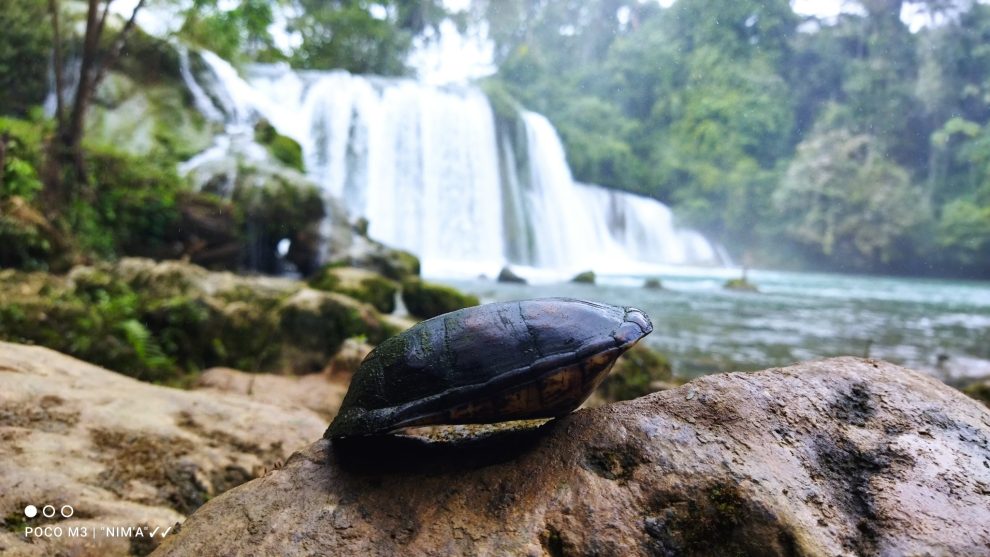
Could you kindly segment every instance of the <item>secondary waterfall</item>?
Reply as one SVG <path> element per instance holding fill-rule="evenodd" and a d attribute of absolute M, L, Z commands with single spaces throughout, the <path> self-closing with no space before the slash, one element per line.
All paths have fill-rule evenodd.
<path fill-rule="evenodd" d="M 606 273 L 643 264 L 718 264 L 722 262 L 713 247 L 698 233 L 675 228 L 670 209 L 653 199 L 573 182 L 562 145 L 552 125 L 541 115 L 525 111 L 520 115 L 527 143 L 520 151 L 511 134 L 497 132 L 496 119 L 485 95 L 472 86 L 429 87 L 412 80 L 357 76 L 341 71 L 294 71 L 285 66 L 257 65 L 249 68 L 245 79 L 218 56 L 204 52 L 205 71 L 193 72 L 184 64 L 183 74 L 199 107 L 209 119 L 222 112 L 230 135 L 263 117 L 302 146 L 307 174 L 329 195 L 342 201 L 352 218 L 367 217 L 370 237 L 419 255 L 426 274 L 468 275 L 493 274 L 506 263 L 571 272 L 593 268 Z M 211 152 L 223 149 L 230 139 L 220 140 Z"/>

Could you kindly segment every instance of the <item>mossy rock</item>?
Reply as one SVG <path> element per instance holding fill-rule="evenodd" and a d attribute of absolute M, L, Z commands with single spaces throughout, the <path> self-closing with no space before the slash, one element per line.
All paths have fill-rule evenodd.
<path fill-rule="evenodd" d="M 593 271 L 589 270 L 590 271 L 585 271 L 578 274 L 571 279 L 571 282 L 577 283 L 590 284 L 595 284 L 596 280 L 596 276 Z"/>
<path fill-rule="evenodd" d="M 599 392 L 606 400 L 613 401 L 630 400 L 659 390 L 658 384 L 670 383 L 673 379 L 671 366 L 668 359 L 662 354 L 640 343 L 629 350 L 617 361 L 613 369 L 599 388 Z"/>
<path fill-rule="evenodd" d="M 387 248 L 378 253 L 372 254 L 369 258 L 372 270 L 376 270 L 388 278 L 400 281 L 408 277 L 418 277 L 420 273 L 420 260 L 413 254 L 403 250 Z"/>
<path fill-rule="evenodd" d="M 316 275 L 309 280 L 309 285 L 313 288 L 324 291 L 341 293 L 370 304 L 382 313 L 389 314 L 395 310 L 395 297 L 399 289 L 398 283 L 371 271 L 349 267 L 342 267 L 324 266 Z"/>
<path fill-rule="evenodd" d="M 262 119 L 256 125 L 254 129 L 256 141 L 265 147 L 274 158 L 284 164 L 300 172 L 304 172 L 304 165 L 302 149 L 299 143 L 289 137 L 279 134 L 275 128 L 266 120 Z"/>
<path fill-rule="evenodd" d="M 370 306 L 343 295 L 305 288 L 284 301 L 278 310 L 278 335 L 283 347 L 279 368 L 301 373 L 320 371 L 341 346 L 345 339 L 361 335 L 373 343 L 381 342 L 388 335 L 379 314 Z"/>
<path fill-rule="evenodd" d="M 986 378 L 972 383 L 962 389 L 964 393 L 990 407 L 990 378 Z"/>
<path fill-rule="evenodd" d="M 744 292 L 759 292 L 759 289 L 745 278 L 734 278 L 725 282 L 723 286 L 725 289 L 730 290 Z"/>
<path fill-rule="evenodd" d="M 408 326 L 400 321 L 387 320 L 372 306 L 342 294 L 308 289 L 300 281 L 271 277 L 243 277 L 228 273 L 211 273 L 194 265 L 174 261 L 159 263 L 143 259 L 125 259 L 118 263 L 74 268 L 65 276 L 9 270 L 0 271 L 0 340 L 41 345 L 146 381 L 177 384 L 206 367 L 223 366 L 253 371 L 283 371 L 303 373 L 322 369 L 347 337 L 361 337 L 374 345 Z"/>
<path fill-rule="evenodd" d="M 411 314 L 422 319 L 427 319 L 456 310 L 478 305 L 480 301 L 476 296 L 462 293 L 451 287 L 425 282 L 417 278 L 411 278 L 402 282 L 402 300 Z"/>
<path fill-rule="evenodd" d="M 280 270 L 277 254 L 277 245 L 283 239 L 291 240 L 290 254 L 302 273 L 307 274 L 315 267 L 319 242 L 310 241 L 326 214 L 322 195 L 317 185 L 301 174 L 292 170 L 267 166 L 241 166 L 231 198 L 244 218 L 246 242 L 249 248 L 247 266 L 264 272 L 275 273 Z M 308 246 L 309 253 L 298 253 L 302 246 Z"/>
<path fill-rule="evenodd" d="M 649 290 L 662 290 L 663 288 L 661 280 L 658 278 L 649 278 L 645 280 L 643 287 Z"/>
<path fill-rule="evenodd" d="M 201 290 L 201 286 L 208 276 L 208 271 L 196 265 L 174 261 L 155 262 L 154 260 L 143 258 L 124 258 L 113 267 L 115 273 L 132 288 L 145 292 L 148 296 L 161 299 L 179 295 L 187 295 L 193 292 Z"/>

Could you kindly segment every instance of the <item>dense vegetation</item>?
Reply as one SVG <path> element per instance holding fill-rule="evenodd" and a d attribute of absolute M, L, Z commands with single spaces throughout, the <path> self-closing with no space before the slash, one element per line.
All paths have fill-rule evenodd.
<path fill-rule="evenodd" d="M 576 179 L 647 194 L 674 206 L 681 219 L 725 243 L 745 264 L 957 276 L 990 276 L 990 55 L 984 45 L 990 37 L 990 6 L 961 0 L 920 1 L 926 17 L 943 22 L 911 32 L 900 16 L 903 0 L 863 0 L 847 3 L 853 10 L 829 22 L 795 14 L 786 0 L 679 0 L 668 8 L 637 0 L 474 0 L 468 13 L 450 13 L 439 0 L 421 2 L 341 0 L 331 2 L 247 0 L 237 3 L 197 0 L 181 4 L 183 23 L 175 31 L 184 43 L 208 47 L 235 61 L 284 60 L 301 67 L 399 75 L 411 72 L 406 62 L 415 39 L 429 40 L 444 20 L 485 26 L 494 44 L 498 72 L 485 84 L 497 106 L 523 106 L 546 114 L 561 132 Z M 46 266 L 65 250 L 104 257 L 125 254 L 135 243 L 121 234 L 149 234 L 153 246 L 181 213 L 183 184 L 168 168 L 192 154 L 168 122 L 156 129 L 153 156 L 135 160 L 82 137 L 90 123 L 85 117 L 109 66 L 141 63 L 124 72 L 151 93 L 156 82 L 175 73 L 176 55 L 160 52 L 139 29 L 127 34 L 126 18 L 104 25 L 99 2 L 13 0 L 0 16 L 9 32 L 0 37 L 0 149 L 2 175 L 0 233 L 3 265 Z M 49 87 L 46 72 L 54 58 L 81 57 L 88 78 L 70 87 L 54 119 L 45 119 L 37 109 Z M 277 159 L 299 169 L 298 147 L 259 128 L 259 137 Z M 103 199 L 114 183 L 143 184 L 149 189 Z M 276 22 L 297 39 L 291 45 L 277 44 L 270 30 Z M 126 216 L 128 206 L 148 214 Z M 65 30 L 86 29 L 78 37 Z"/>
<path fill-rule="evenodd" d="M 859 15 L 846 13 L 829 22 L 796 15 L 786 0 L 678 0 L 670 8 L 629 0 L 502 2 L 475 3 L 477 15 L 490 23 L 499 69 L 493 89 L 507 91 L 528 108 L 545 113 L 561 132 L 576 179 L 644 193 L 673 205 L 680 217 L 724 242 L 750 264 L 921 274 L 990 276 L 990 96 L 990 50 L 990 6 L 968 2 L 922 1 L 926 15 L 945 22 L 912 33 L 900 17 L 902 0 L 861 0 Z"/>

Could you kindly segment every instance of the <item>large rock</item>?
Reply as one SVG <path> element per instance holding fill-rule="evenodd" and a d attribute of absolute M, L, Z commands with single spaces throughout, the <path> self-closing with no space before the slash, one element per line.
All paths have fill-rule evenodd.
<path fill-rule="evenodd" d="M 787 555 L 981 555 L 990 554 L 990 412 L 980 404 L 929 377 L 880 361 L 842 358 L 749 374 L 737 373 L 705 377 L 684 386 L 631 401 L 576 413 L 533 432 L 510 432 L 452 444 L 417 442 L 410 438 L 336 446 L 323 439 L 291 458 L 284 467 L 208 502 L 157 550 L 160 555 Z"/>
<path fill-rule="evenodd" d="M 212 368 L 203 372 L 197 379 L 195 385 L 196 389 L 238 394 L 260 402 L 288 408 L 299 407 L 308 409 L 325 418 L 328 423 L 336 415 L 347 389 L 349 375 L 325 373 L 311 374 L 299 377 L 259 373 L 248 373 L 228 368 Z"/>
<path fill-rule="evenodd" d="M 146 384 L 45 349 L 0 342 L 0 525 L 0 555 L 123 555 L 147 553 L 157 540 L 149 535 L 155 528 L 168 529 L 207 500 L 276 466 L 294 452 L 320 437 L 327 420 L 295 405 L 279 406 L 257 402 L 240 395 L 183 391 Z M 29 503 L 37 507 L 70 505 L 75 511 L 70 519 L 25 518 L 24 509 Z M 62 536 L 23 537 L 24 527 L 62 526 Z M 145 528 L 140 536 L 106 537 L 104 527 Z M 96 536 L 69 536 L 69 527 L 86 528 Z"/>

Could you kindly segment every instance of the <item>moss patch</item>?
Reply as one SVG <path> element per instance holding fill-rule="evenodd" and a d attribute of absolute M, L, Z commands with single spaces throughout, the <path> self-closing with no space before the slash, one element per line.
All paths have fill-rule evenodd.
<path fill-rule="evenodd" d="M 304 167 L 302 149 L 298 142 L 286 136 L 279 134 L 275 128 L 266 120 L 259 120 L 254 129 L 256 141 L 267 148 L 269 152 L 275 159 L 292 168 L 303 173 Z"/>
<path fill-rule="evenodd" d="M 464 294 L 453 288 L 426 282 L 417 278 L 413 278 L 402 281 L 402 300 L 411 314 L 424 319 L 430 318 L 456 310 L 478 305 L 480 300 L 474 295 Z"/>
<path fill-rule="evenodd" d="M 611 401 L 630 400 L 656 391 L 656 383 L 670 382 L 672 378 L 672 369 L 668 359 L 662 354 L 640 343 L 629 350 L 617 361 L 612 371 L 599 388 L 600 392 L 605 399 Z"/>
<path fill-rule="evenodd" d="M 320 290 L 342 293 L 361 301 L 371 304 L 380 312 L 388 314 L 395 310 L 395 298 L 400 286 L 394 281 L 383 277 L 373 272 L 354 268 L 345 268 L 337 266 L 325 266 L 308 281 L 311 287 Z"/>

